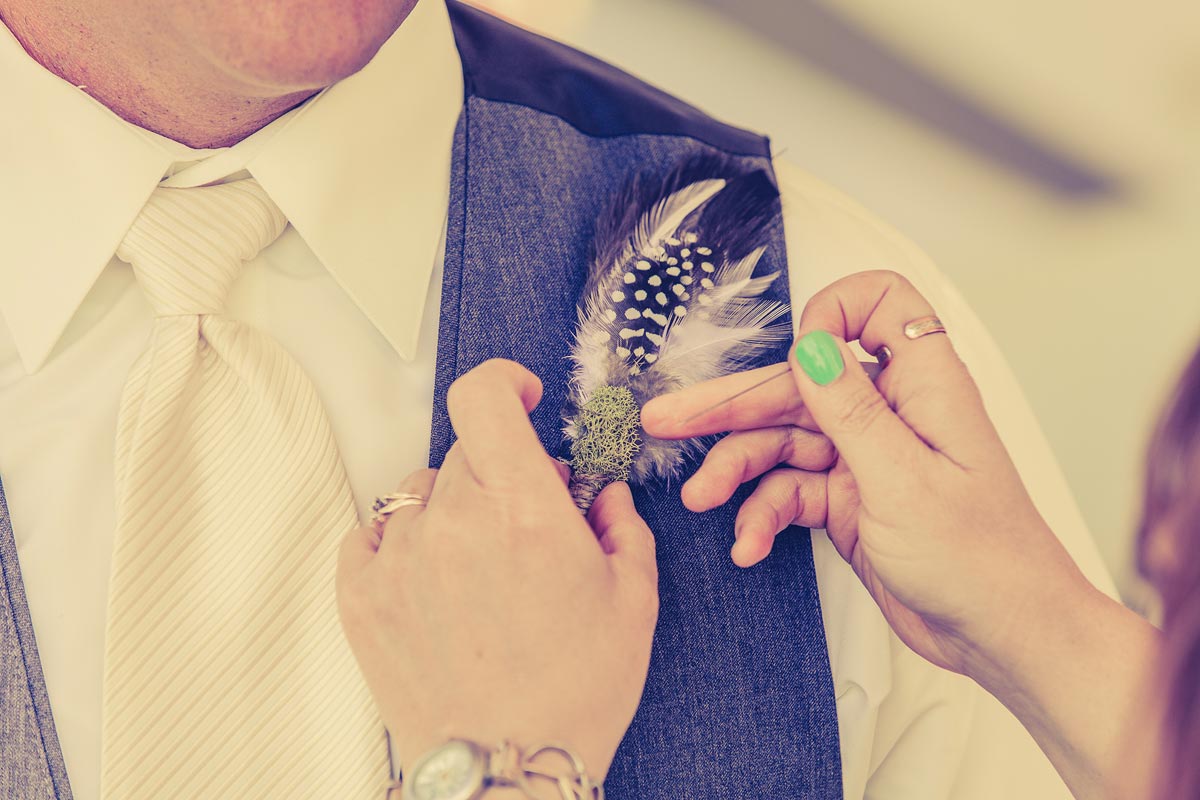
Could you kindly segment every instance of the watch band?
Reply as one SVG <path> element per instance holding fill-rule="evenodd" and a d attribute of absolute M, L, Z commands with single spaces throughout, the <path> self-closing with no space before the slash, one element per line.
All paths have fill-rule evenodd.
<path fill-rule="evenodd" d="M 562 800 L 604 800 L 603 785 L 592 781 L 581 758 L 569 748 L 556 744 L 540 744 L 524 752 L 508 740 L 491 748 L 469 740 L 453 738 L 417 761 L 419 766 L 429 756 L 449 744 L 456 743 L 468 746 L 485 758 L 486 767 L 469 800 L 477 800 L 485 795 L 488 789 L 494 787 L 515 788 L 531 800 L 540 800 L 530 785 L 530 781 L 542 781 L 555 784 Z M 403 775 L 397 775 L 386 789 L 385 800 L 411 800 L 405 789 Z"/>

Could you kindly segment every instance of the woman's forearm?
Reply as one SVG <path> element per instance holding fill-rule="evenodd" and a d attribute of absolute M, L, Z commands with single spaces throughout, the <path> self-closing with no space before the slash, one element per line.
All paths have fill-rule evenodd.
<path fill-rule="evenodd" d="M 1129 723 L 1143 711 L 1160 643 L 1160 633 L 1149 623 L 1090 585 L 1075 569 L 1059 581 L 1045 580 L 1030 588 L 1021 624 L 1003 637 L 1004 646 L 986 654 L 971 675 L 1016 715 L 1047 755 L 1076 798 L 1108 798 L 1116 796 L 1131 774 L 1150 775 L 1155 747 L 1129 747 Z M 1157 725 L 1144 725 L 1139 736 L 1155 737 Z"/>

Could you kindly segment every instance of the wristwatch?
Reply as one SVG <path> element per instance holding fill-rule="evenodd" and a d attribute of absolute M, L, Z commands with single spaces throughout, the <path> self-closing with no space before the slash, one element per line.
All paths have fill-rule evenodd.
<path fill-rule="evenodd" d="M 423 756 L 405 776 L 402 793 L 402 800 L 477 800 L 491 784 L 489 770 L 490 754 L 479 745 L 468 740 L 452 739 Z"/>

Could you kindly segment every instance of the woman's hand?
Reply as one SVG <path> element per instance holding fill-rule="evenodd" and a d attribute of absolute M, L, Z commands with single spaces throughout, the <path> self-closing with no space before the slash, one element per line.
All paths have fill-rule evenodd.
<path fill-rule="evenodd" d="M 684 503 L 697 512 L 726 502 L 740 482 L 763 476 L 739 512 L 733 557 L 746 566 L 766 556 L 777 533 L 792 524 L 826 529 L 836 549 L 850 564 L 903 642 L 933 663 L 969 675 L 1009 707 L 1043 748 L 1077 797 L 1111 796 L 1122 772 L 1147 767 L 1123 747 L 1122 725 L 1140 698 L 1158 646 L 1157 633 L 1141 619 L 1090 586 L 1035 509 L 986 412 L 976 386 L 945 335 L 931 334 L 910 341 L 903 332 L 908 321 L 934 314 L 927 301 L 903 277 L 882 271 L 849 276 L 813 297 L 803 314 L 791 370 L 794 380 L 774 380 L 689 422 L 680 422 L 781 369 L 777 366 L 715 380 L 646 405 L 642 424 L 650 435 L 681 438 L 730 430 L 683 489 Z M 845 343 L 857 338 L 868 353 L 887 345 L 893 356 L 873 383 Z"/>
<path fill-rule="evenodd" d="M 526 416 L 542 396 L 538 379 L 515 362 L 490 361 L 461 377 L 450 389 L 447 408 L 458 437 L 440 470 L 425 470 L 408 477 L 398 489 L 430 498 L 426 508 L 404 507 L 390 517 L 380 541 L 371 528 L 357 529 L 343 545 L 338 581 L 340 610 L 348 638 L 405 765 L 449 738 L 462 737 L 492 745 L 506 739 L 524 747 L 557 740 L 581 753 L 593 779 L 602 779 L 638 705 L 644 686 L 659 602 L 653 536 L 637 514 L 626 484 L 612 484 L 599 496 L 586 522 L 572 502 L 560 466 L 544 452 Z"/>
<path fill-rule="evenodd" d="M 946 335 L 934 334 L 910 341 L 903 332 L 906 322 L 935 313 L 926 300 L 903 278 L 887 271 L 851 275 L 813 297 L 801 317 L 797 349 L 804 361 L 790 360 L 795 380 L 780 378 L 688 422 L 679 422 L 781 367 L 722 378 L 647 404 L 642 423 L 649 434 L 674 439 L 730 430 L 683 488 L 684 503 L 697 512 L 726 502 L 740 483 L 763 476 L 739 512 L 733 558 L 746 567 L 767 556 L 776 533 L 793 524 L 826 529 L 837 550 L 851 565 L 900 637 L 913 649 L 936 664 L 964 673 L 973 670 L 969 660 L 991 647 L 1006 647 L 1031 609 L 1044 609 L 1054 595 L 1083 585 L 1083 578 L 1036 510 L 985 411 L 979 392 Z M 873 382 L 845 343 L 856 338 L 869 353 L 888 345 L 894 357 Z"/>

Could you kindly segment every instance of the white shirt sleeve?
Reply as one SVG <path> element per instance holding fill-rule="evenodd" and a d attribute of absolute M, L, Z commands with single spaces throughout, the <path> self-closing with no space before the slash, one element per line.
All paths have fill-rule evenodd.
<path fill-rule="evenodd" d="M 1008 711 L 968 679 L 940 670 L 914 654 L 893 635 L 871 598 L 822 532 L 814 532 L 814 553 L 837 702 L 846 797 L 886 800 L 1005 800 L 1013 798 L 1070 800 L 1070 793 L 1030 737 Z M 954 287 L 919 248 L 840 193 L 785 162 L 775 162 L 782 197 L 791 295 L 797 318 L 810 296 L 841 277 L 864 270 L 889 269 L 906 276 L 934 306 L 981 390 L 988 411 L 1039 510 L 1088 577 L 1111 595 L 1115 590 L 1060 469 L 1015 378 L 990 335 Z"/>

